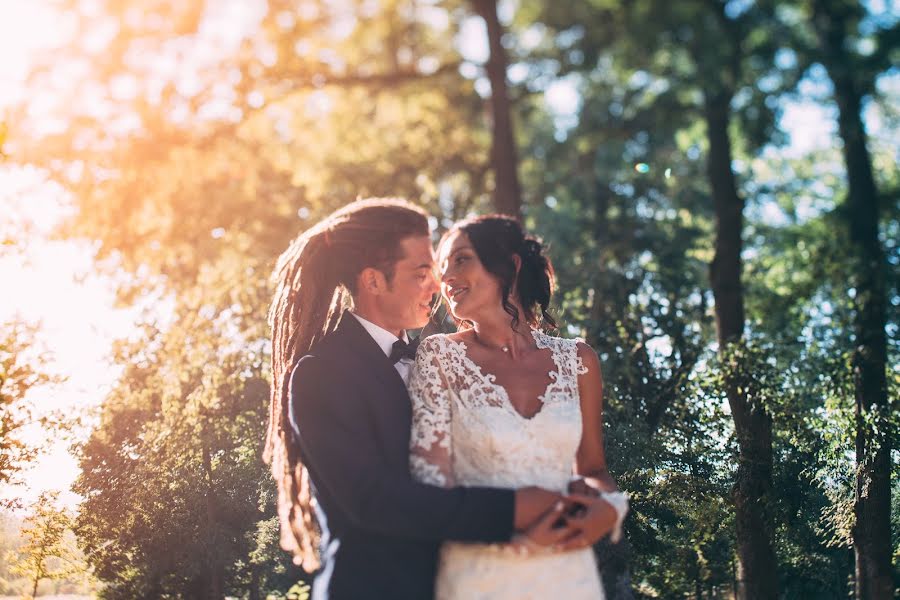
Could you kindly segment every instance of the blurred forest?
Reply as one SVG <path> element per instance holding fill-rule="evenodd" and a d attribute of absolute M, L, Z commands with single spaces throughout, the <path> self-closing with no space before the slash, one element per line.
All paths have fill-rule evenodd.
<path fill-rule="evenodd" d="M 121 374 L 89 439 L 78 448 L 81 473 L 73 489 L 84 498 L 72 526 L 104 599 L 280 598 L 303 576 L 278 547 L 273 484 L 261 459 L 269 384 L 267 312 L 274 261 L 291 239 L 322 216 L 357 197 L 402 195 L 432 212 L 437 233 L 471 211 L 512 213 L 548 242 L 560 278 L 556 307 L 565 336 L 583 336 L 600 354 L 606 383 L 604 423 L 611 471 L 632 499 L 625 548 L 599 547 L 609 598 L 893 598 L 900 583 L 900 488 L 897 483 L 900 328 L 900 12 L 891 1 L 807 0 L 605 0 L 542 2 L 531 0 L 56 0 L 75 32 L 37 66 L 29 77 L 30 100 L 5 114 L 2 162 L 35 169 L 67 191 L 74 209 L 56 235 L 95 242 L 97 268 L 117 280 L 121 304 L 142 307 L 144 319 L 114 350 Z M 38 364 L 21 385 L 0 387 L 0 478 L 9 476 L 16 402 L 40 371 Z M 819 110 L 828 117 L 825 147 L 789 135 L 782 117 L 790 110 Z M 14 365 L 17 327 L 8 325 L 2 354 Z"/>

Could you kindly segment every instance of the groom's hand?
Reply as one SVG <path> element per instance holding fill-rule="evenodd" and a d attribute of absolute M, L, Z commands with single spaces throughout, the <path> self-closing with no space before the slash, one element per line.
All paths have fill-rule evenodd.
<path fill-rule="evenodd" d="M 581 532 L 570 524 L 566 516 L 566 503 L 560 500 L 535 522 L 522 532 L 515 535 L 511 542 L 525 552 L 538 551 L 545 551 L 550 548 L 559 549 L 569 540 L 580 536 Z"/>
<path fill-rule="evenodd" d="M 566 539 L 557 547 L 562 551 L 590 547 L 609 534 L 616 525 L 618 514 L 612 504 L 603 498 L 595 495 L 585 495 L 573 493 L 569 495 L 569 499 L 575 502 L 575 509 L 568 512 L 565 516 L 567 524 L 573 528 L 574 534 Z"/>
<path fill-rule="evenodd" d="M 515 494 L 515 510 L 514 529 L 518 532 L 525 531 L 551 510 L 557 502 L 563 501 L 564 497 L 560 494 L 536 487 L 528 487 L 517 490 Z"/>

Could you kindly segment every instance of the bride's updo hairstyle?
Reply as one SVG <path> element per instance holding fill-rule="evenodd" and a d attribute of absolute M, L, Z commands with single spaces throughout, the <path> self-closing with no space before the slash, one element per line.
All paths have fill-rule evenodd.
<path fill-rule="evenodd" d="M 512 317 L 512 326 L 515 330 L 523 319 L 529 327 L 547 330 L 557 329 L 557 324 L 548 311 L 550 301 L 555 285 L 554 269 L 550 260 L 545 254 L 542 242 L 534 236 L 526 234 L 517 220 L 503 215 L 495 214 L 468 218 L 455 224 L 441 239 L 440 246 L 456 231 L 465 233 L 484 268 L 497 279 L 501 287 L 503 309 Z M 515 298 L 522 309 L 524 316 L 509 299 Z M 514 256 L 520 257 L 521 265 L 517 272 Z"/>

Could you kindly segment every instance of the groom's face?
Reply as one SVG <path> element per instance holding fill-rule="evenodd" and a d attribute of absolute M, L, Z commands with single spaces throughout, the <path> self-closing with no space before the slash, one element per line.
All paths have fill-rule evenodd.
<path fill-rule="evenodd" d="M 427 323 L 431 314 L 434 295 L 439 291 L 435 275 L 433 250 L 429 236 L 414 236 L 403 239 L 400 244 L 401 257 L 395 265 L 393 275 L 389 282 L 387 291 L 379 297 L 382 314 L 390 326 L 389 330 L 400 330 L 421 328 Z"/>

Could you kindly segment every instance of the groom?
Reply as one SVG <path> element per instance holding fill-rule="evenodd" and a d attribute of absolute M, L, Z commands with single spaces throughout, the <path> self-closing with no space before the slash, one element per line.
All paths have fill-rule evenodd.
<path fill-rule="evenodd" d="M 269 316 L 273 331 L 273 394 L 266 455 L 279 486 L 279 514 L 282 526 L 282 543 L 308 571 L 322 566 L 313 586 L 313 600 L 370 598 L 400 600 L 423 600 L 433 597 L 438 548 L 441 541 L 506 542 L 540 518 L 545 524 L 557 520 L 559 495 L 540 489 L 438 488 L 413 481 L 409 469 L 411 408 L 404 382 L 415 354 L 405 332 L 427 324 L 437 287 L 427 214 L 413 205 L 399 200 L 364 200 L 346 206 L 301 235 L 281 257 L 277 273 L 279 288 Z M 565 527 L 545 528 L 531 536 L 533 543 L 556 543 L 572 533 Z"/>

